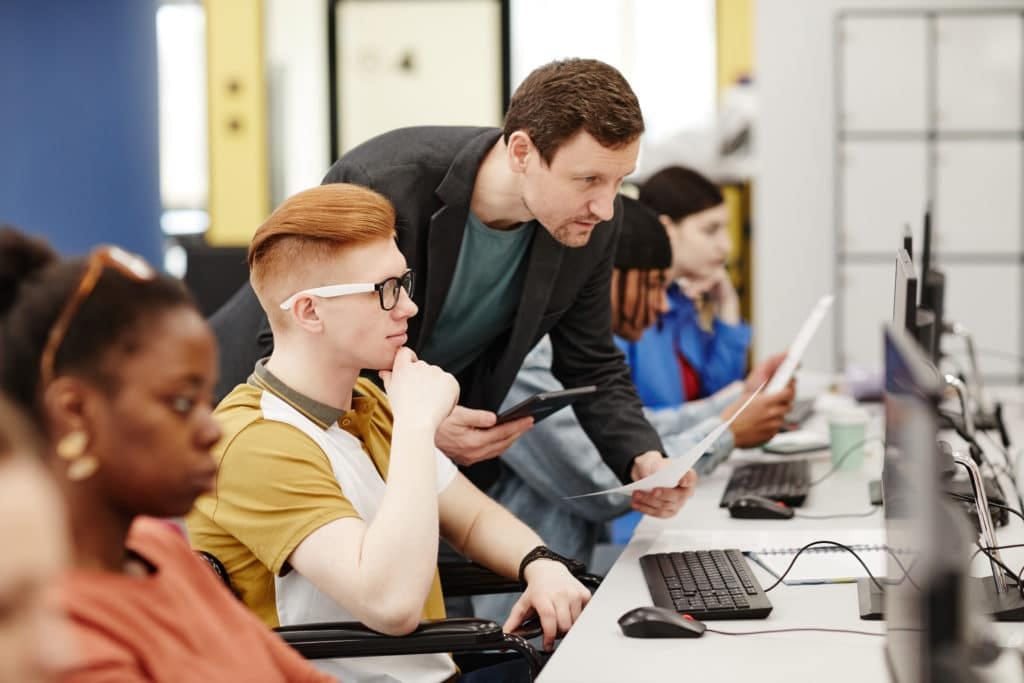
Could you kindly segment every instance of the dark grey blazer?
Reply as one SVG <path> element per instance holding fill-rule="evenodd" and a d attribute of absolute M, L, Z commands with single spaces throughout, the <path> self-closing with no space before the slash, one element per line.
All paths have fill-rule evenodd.
<path fill-rule="evenodd" d="M 650 450 L 663 450 L 658 434 L 646 421 L 623 356 L 613 342 L 610 320 L 610 282 L 615 247 L 620 229 L 621 206 L 617 206 L 614 220 L 596 226 L 586 247 L 572 249 L 557 243 L 543 227 L 536 230 L 530 246 L 522 295 L 512 328 L 495 338 L 458 377 L 462 390 L 460 403 L 468 407 L 496 410 L 505 398 L 527 353 L 545 333 L 551 335 L 554 374 L 566 388 L 596 384 L 599 392 L 573 406 L 580 422 L 610 467 L 626 482 L 634 455 Z M 348 152 L 330 168 L 323 182 L 348 182 L 369 187 L 389 198 L 397 208 L 397 243 L 417 277 L 415 299 L 421 313 L 409 321 L 409 347 L 417 350 L 436 324 L 454 274 L 479 164 L 501 134 L 497 128 L 443 127 L 416 127 L 396 130 L 377 137 Z M 249 376 L 256 360 L 269 354 L 273 344 L 269 326 L 251 289 L 247 284 L 210 319 L 221 346 L 221 377 L 218 398 Z M 498 463 L 490 460 L 470 468 L 470 477 L 485 489 L 497 476 Z"/>

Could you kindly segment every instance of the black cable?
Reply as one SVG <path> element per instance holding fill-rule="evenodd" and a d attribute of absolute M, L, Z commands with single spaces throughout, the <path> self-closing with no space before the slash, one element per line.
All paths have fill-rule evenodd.
<path fill-rule="evenodd" d="M 801 519 L 815 519 L 819 520 L 868 517 L 877 513 L 881 508 L 881 506 L 873 506 L 872 509 L 866 512 L 856 513 L 844 513 L 820 515 L 815 515 L 799 514 L 794 511 L 794 516 Z"/>
<path fill-rule="evenodd" d="M 1012 460 L 1007 449 L 1002 447 L 988 431 L 981 431 L 981 433 L 1002 456 L 1005 463 L 1004 472 L 1010 480 L 1014 487 L 1020 507 L 1024 510 L 1024 498 L 1021 497 L 1020 489 L 1017 483 L 1016 468 L 1018 463 Z"/>
<path fill-rule="evenodd" d="M 980 430 L 979 433 L 983 435 L 1002 456 L 1006 464 L 1006 466 L 1012 473 L 1013 462 L 1012 464 L 1008 450 L 1001 446 L 989 432 L 984 430 Z"/>
<path fill-rule="evenodd" d="M 1006 577 L 1015 580 L 1015 585 L 1023 597 L 1024 595 L 1024 585 L 1021 584 L 1021 574 L 1024 574 L 1024 568 L 1023 566 L 1021 572 L 1016 574 L 1004 563 L 1000 559 L 996 558 L 990 550 L 978 545 L 979 550 L 987 556 L 989 560 L 998 566 L 1004 572 Z"/>
<path fill-rule="evenodd" d="M 979 544 L 977 548 L 970 558 L 969 562 L 973 562 L 977 556 L 986 550 L 991 551 L 1020 548 L 1024 548 L 1024 543 L 1017 544 L 1013 544 L 984 547 Z"/>
<path fill-rule="evenodd" d="M 882 438 L 878 436 L 873 436 L 856 442 L 852 445 L 837 459 L 833 459 L 831 469 L 819 478 L 809 483 L 807 488 L 811 488 L 818 485 L 827 479 L 840 469 L 843 462 L 853 453 L 859 448 L 876 441 L 883 442 Z"/>
<path fill-rule="evenodd" d="M 723 631 L 716 629 L 706 628 L 707 632 L 723 635 L 732 636 L 740 636 L 796 632 L 821 632 L 847 634 L 884 637 L 887 633 L 872 632 L 853 629 L 833 628 L 801 627 L 788 628 L 763 630 L 745 631 L 740 632 L 734 631 Z"/>
<path fill-rule="evenodd" d="M 876 578 L 858 554 L 850 547 L 841 543 L 827 540 L 819 540 L 806 544 L 797 551 L 787 567 L 774 583 L 764 590 L 765 593 L 769 592 L 782 583 L 785 578 L 790 572 L 798 558 L 806 551 L 814 546 L 827 545 L 838 547 L 852 554 L 865 571 L 870 579 L 878 588 L 884 592 L 885 588 Z"/>
<path fill-rule="evenodd" d="M 1002 569 L 1007 577 L 1014 578 L 1018 575 L 1003 562 L 995 556 L 993 552 L 989 549 L 979 545 L 978 544 L 978 549 L 992 562 Z"/>
<path fill-rule="evenodd" d="M 960 428 L 954 425 L 956 431 L 972 448 L 972 454 L 977 453 L 977 459 L 986 465 L 994 472 L 998 473 L 999 471 L 986 453 L 972 436 L 968 435 Z M 1011 482 L 1019 504 L 1022 510 L 1024 510 L 1024 498 L 1022 498 L 1016 479 L 1015 474 L 1011 471 L 1008 475 Z M 1018 511 L 1012 508 L 995 503 L 989 503 L 995 507 L 1005 509 L 1011 512 L 1024 520 L 1024 516 Z M 994 483 L 1001 494 L 1005 497 L 1005 491 L 996 476 Z M 1005 461 L 1009 462 L 1009 457 L 993 440 L 993 444 L 998 449 L 1003 452 Z M 980 433 L 986 434 L 985 430 Z"/>
<path fill-rule="evenodd" d="M 988 505 L 995 508 L 1005 510 L 1013 514 L 1024 521 L 1024 514 L 1017 510 L 1009 506 L 994 502 L 989 499 Z M 977 499 L 973 496 L 966 495 L 947 491 L 946 493 L 951 497 L 968 502 L 977 503 Z"/>

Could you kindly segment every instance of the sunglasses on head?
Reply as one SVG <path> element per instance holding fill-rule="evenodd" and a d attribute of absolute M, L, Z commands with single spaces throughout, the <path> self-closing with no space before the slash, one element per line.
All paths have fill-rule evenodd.
<path fill-rule="evenodd" d="M 114 246 L 103 246 L 94 250 L 87 259 L 80 278 L 71 296 L 65 304 L 50 330 L 41 356 L 40 367 L 41 386 L 46 387 L 54 378 L 54 367 L 57 354 L 70 326 L 85 300 L 91 295 L 105 269 L 110 268 L 133 280 L 146 281 L 156 278 L 156 271 L 141 257 Z"/>

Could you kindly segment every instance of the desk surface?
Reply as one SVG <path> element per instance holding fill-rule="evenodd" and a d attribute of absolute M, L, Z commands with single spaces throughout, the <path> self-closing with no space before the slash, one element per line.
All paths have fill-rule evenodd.
<path fill-rule="evenodd" d="M 712 548 L 756 549 L 767 546 L 800 545 L 817 539 L 836 539 L 859 532 L 880 534 L 884 521 L 881 511 L 868 517 L 839 519 L 734 520 L 717 504 L 733 467 L 727 464 L 701 481 L 692 499 L 677 516 L 669 520 L 645 518 L 575 626 L 563 640 L 541 674 L 540 683 L 692 680 L 703 675 L 709 680 L 793 681 L 818 680 L 825 674 L 832 681 L 882 682 L 888 680 L 883 637 L 839 633 L 799 632 L 729 637 L 711 632 L 698 639 L 634 639 L 623 636 L 616 622 L 620 615 L 635 606 L 652 604 L 637 558 L 649 552 Z M 774 608 L 768 619 L 708 622 L 709 627 L 729 631 L 794 628 L 842 628 L 884 634 L 884 623 L 859 620 L 857 590 L 854 584 L 779 586 L 768 594 Z M 802 511 L 816 515 L 864 512 L 870 509 L 867 485 L 881 474 L 881 446 L 870 447 L 861 470 L 837 472 L 811 490 Z M 1006 412 L 1015 444 L 1024 444 L 1024 410 L 1015 391 L 1015 403 L 1007 403 Z M 998 530 L 999 543 L 1024 542 L 1024 524 L 1014 517 L 1009 525 Z M 831 468 L 827 452 L 810 457 L 813 477 L 821 476 Z M 1024 563 L 1024 552 L 1004 551 L 1004 560 L 1014 568 Z M 771 576 L 751 562 L 762 587 L 770 586 Z M 729 461 L 742 462 L 765 457 L 740 452 Z M 976 562 L 979 574 L 985 573 L 988 563 Z"/>

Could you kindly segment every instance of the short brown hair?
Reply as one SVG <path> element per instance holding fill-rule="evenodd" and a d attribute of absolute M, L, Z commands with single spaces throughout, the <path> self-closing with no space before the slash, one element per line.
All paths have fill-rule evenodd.
<path fill-rule="evenodd" d="M 626 80 L 616 68 L 597 60 L 575 58 L 551 62 L 532 71 L 513 94 L 506 114 L 503 134 L 506 144 L 514 131 L 523 130 L 528 134 L 546 164 L 550 164 L 559 146 L 582 129 L 604 146 L 613 149 L 632 143 L 644 132 L 644 122 L 637 97 Z"/>
<path fill-rule="evenodd" d="M 385 197 L 370 189 L 360 186 L 342 183 L 330 183 L 299 192 L 283 202 L 256 231 L 248 251 L 251 282 L 258 295 L 267 281 L 311 261 L 331 256 L 348 246 L 395 237 L 395 212 L 393 206 Z"/>

